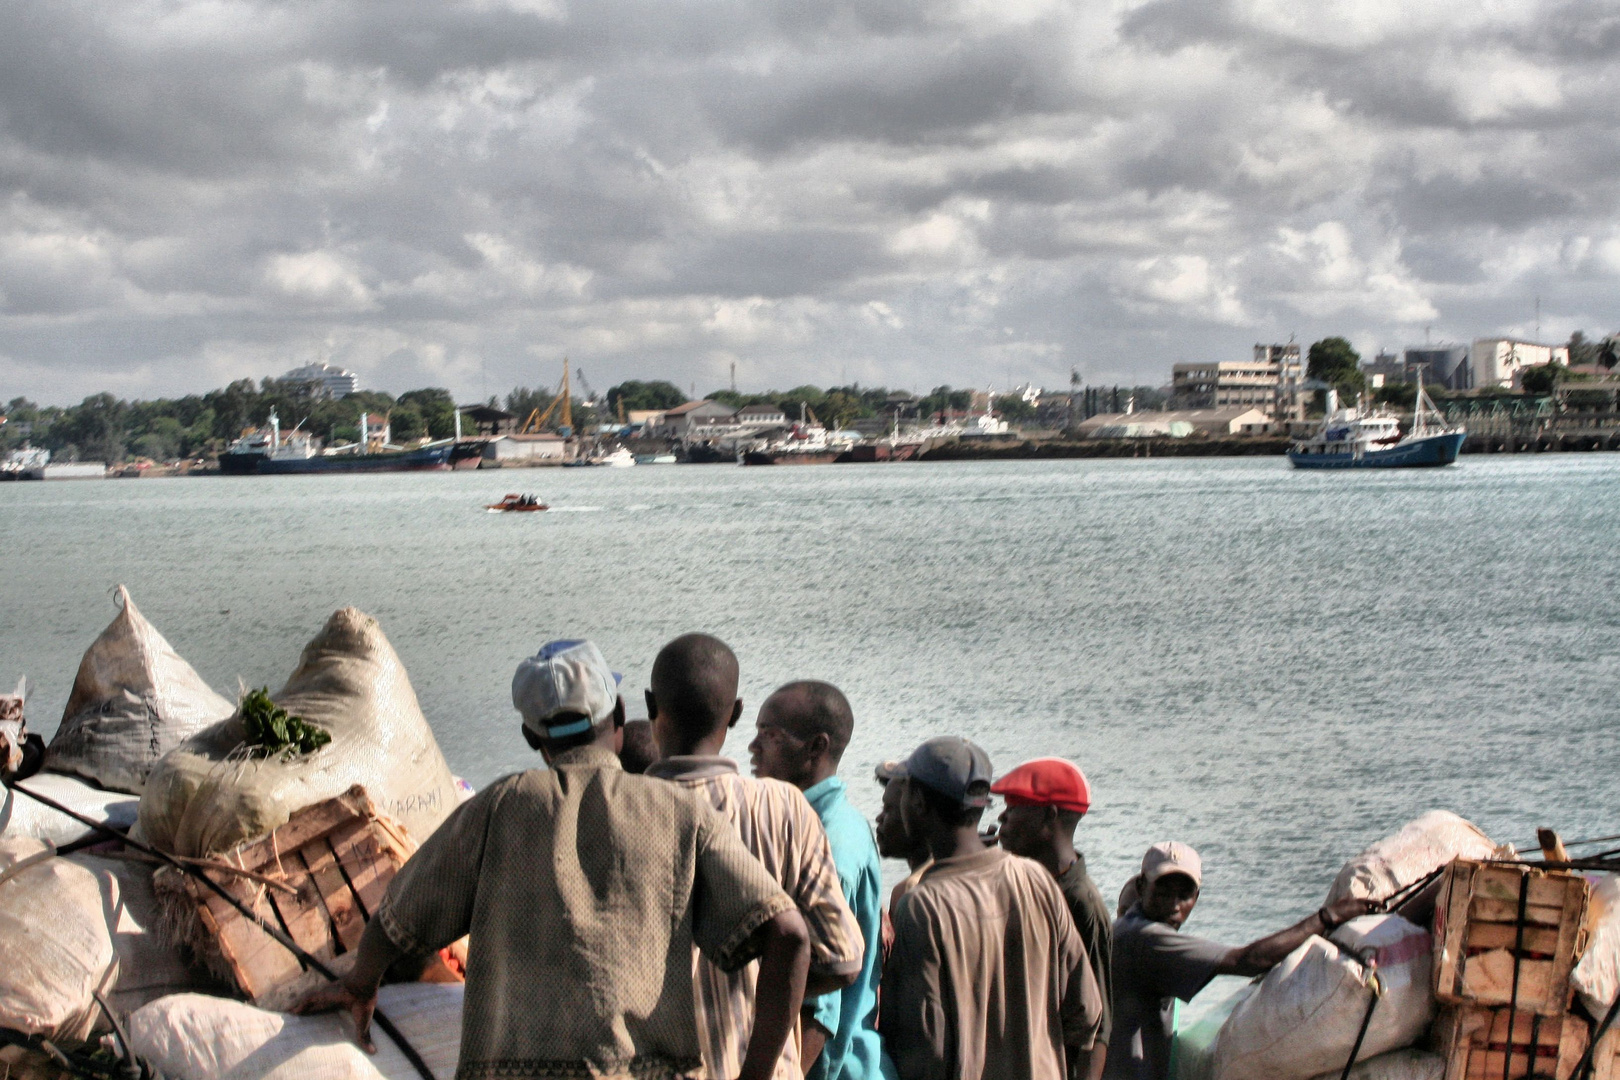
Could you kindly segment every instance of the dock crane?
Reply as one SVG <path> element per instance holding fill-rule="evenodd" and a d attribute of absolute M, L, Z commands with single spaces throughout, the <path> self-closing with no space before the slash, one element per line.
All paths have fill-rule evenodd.
<path fill-rule="evenodd" d="M 543 411 L 537 408 L 533 409 L 517 434 L 540 434 L 559 404 L 562 408 L 558 431 L 565 436 L 572 434 L 571 388 L 569 367 L 566 356 L 563 362 L 563 371 L 560 389 Z"/>

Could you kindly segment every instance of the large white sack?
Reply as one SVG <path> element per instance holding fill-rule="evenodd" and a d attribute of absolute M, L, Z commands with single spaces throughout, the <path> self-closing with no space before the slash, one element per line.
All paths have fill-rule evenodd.
<path fill-rule="evenodd" d="M 1620 875 L 1603 875 L 1595 884 L 1591 892 L 1589 911 L 1592 929 L 1586 951 L 1570 974 L 1570 982 L 1592 1016 L 1601 1019 L 1613 1003 L 1620 980 Z"/>
<path fill-rule="evenodd" d="M 1401 1049 L 1357 1062 L 1349 1075 L 1349 1080 L 1443 1080 L 1445 1072 L 1445 1059 L 1438 1054 L 1412 1049 Z M 1314 1080 L 1340 1080 L 1342 1067 L 1317 1076 Z"/>
<path fill-rule="evenodd" d="M 164 757 L 151 772 L 139 808 L 140 835 L 161 849 L 186 856 L 212 855 L 273 831 L 299 809 L 342 794 L 355 784 L 363 785 L 381 813 L 402 824 L 417 843 L 424 841 L 459 802 L 456 785 L 422 712 L 401 661 L 374 619 L 351 607 L 337 611 L 304 650 L 299 665 L 273 700 L 288 712 L 328 730 L 332 742 L 304 756 L 247 757 L 244 750 L 244 728 L 239 714 L 198 734 Z"/>
<path fill-rule="evenodd" d="M 1414 1044 L 1433 1020 L 1434 1005 L 1429 986 L 1432 951 L 1431 934 L 1396 915 L 1371 915 L 1352 920 L 1335 930 L 1330 941 L 1314 935 L 1269 972 L 1231 1014 L 1216 1039 L 1213 1080 L 1306 1080 L 1320 1073 L 1344 1068 L 1372 998 L 1371 969 L 1360 958 L 1372 959 L 1382 990 L 1359 1054 L 1368 1058 Z"/>
<path fill-rule="evenodd" d="M 1221 1028 L 1238 1005 L 1252 993 L 1258 984 L 1251 982 L 1243 985 L 1196 1020 L 1175 1031 L 1171 1059 L 1171 1080 L 1212 1080 L 1214 1065 L 1214 1048 Z"/>
<path fill-rule="evenodd" d="M 1393 834 L 1378 841 L 1351 860 L 1341 869 L 1328 893 L 1327 906 L 1347 897 L 1383 900 L 1457 858 L 1483 859 L 1491 856 L 1494 846 L 1485 834 L 1470 822 L 1451 812 L 1436 810 L 1424 814 Z"/>
<path fill-rule="evenodd" d="M 162 998 L 133 1013 L 126 1025 L 134 1052 L 172 1080 L 417 1080 L 419 1075 L 389 1037 L 374 1022 L 372 1034 L 379 1053 L 370 1056 L 355 1043 L 353 1026 L 346 1014 L 298 1016 L 261 1010 L 245 1003 L 193 994 Z M 379 993 L 379 1008 L 397 1027 L 440 1080 L 453 1079 L 459 1052 L 463 984 L 408 983 L 383 986 Z"/>
<path fill-rule="evenodd" d="M 137 797 L 124 792 L 103 790 L 76 776 L 42 772 L 21 781 L 22 786 L 52 799 L 92 819 L 106 823 L 121 831 L 127 831 L 136 821 L 138 805 Z M 0 837 L 20 837 L 47 840 L 59 847 L 93 836 L 97 831 L 21 793 L 6 789 L 0 803 Z"/>
<path fill-rule="evenodd" d="M 189 737 L 231 715 L 236 706 L 213 691 L 136 608 L 122 584 L 116 590 L 122 610 L 84 654 L 60 725 L 47 750 L 45 769 L 84 776 L 107 788 L 139 794 L 152 767 L 160 758 Z"/>
<path fill-rule="evenodd" d="M 148 866 L 124 861 L 76 855 L 46 857 L 0 882 L 0 1026 L 70 1042 L 83 1040 L 110 1025 L 91 993 L 96 990 L 121 1014 L 161 995 L 202 985 L 154 932 L 158 914 Z M 27 838 L 0 839 L 0 874 L 51 850 L 44 842 Z"/>

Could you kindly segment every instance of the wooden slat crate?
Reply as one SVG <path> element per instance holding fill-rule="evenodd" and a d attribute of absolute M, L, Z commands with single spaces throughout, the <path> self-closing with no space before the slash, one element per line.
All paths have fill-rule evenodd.
<path fill-rule="evenodd" d="M 342 795 L 301 810 L 269 835 L 214 859 L 252 873 L 253 877 L 212 870 L 208 874 L 269 924 L 284 929 L 297 944 L 330 967 L 346 967 L 340 959 L 356 950 L 364 927 L 415 846 L 400 826 L 379 814 L 362 786 L 357 785 Z M 185 887 L 196 907 L 204 931 L 211 937 L 238 987 L 256 1003 L 283 1005 L 293 988 L 312 985 L 298 958 L 201 883 L 185 877 Z"/>
<path fill-rule="evenodd" d="M 1436 1039 L 1446 1063 L 1445 1080 L 1518 1080 L 1532 1077 L 1553 1080 L 1571 1080 L 1587 1045 L 1589 1030 L 1586 1020 L 1572 1014 L 1542 1016 L 1528 1012 L 1473 1005 L 1446 1006 L 1435 1026 Z"/>
<path fill-rule="evenodd" d="M 1520 865 L 1457 859 L 1447 869 L 1435 911 L 1434 934 L 1437 951 L 1433 967 L 1435 996 L 1443 1003 L 1506 1006 L 1515 1001 L 1520 1010 L 1552 1017 L 1563 1013 L 1570 1003 L 1569 974 L 1585 946 L 1590 888 L 1581 875 Z M 1521 888 L 1525 902 L 1522 932 L 1519 923 Z M 1515 955 L 1519 963 L 1516 995 L 1514 991 Z"/>

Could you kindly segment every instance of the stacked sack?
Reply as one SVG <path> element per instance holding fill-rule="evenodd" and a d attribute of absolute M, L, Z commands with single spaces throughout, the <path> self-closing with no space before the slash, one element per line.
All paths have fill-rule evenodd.
<path fill-rule="evenodd" d="M 335 613 L 306 649 L 275 704 L 327 731 L 331 741 L 309 752 L 256 753 L 246 746 L 239 708 L 210 689 L 118 588 L 122 610 L 84 656 L 60 730 L 46 752 L 45 769 L 22 784 L 87 815 L 179 857 L 205 857 L 269 833 L 298 811 L 361 784 L 384 814 L 400 822 L 419 843 L 461 802 L 466 787 L 451 776 L 397 655 L 373 619 L 349 607 Z M 154 888 L 154 866 L 132 850 L 101 843 L 92 851 L 58 856 L 55 846 L 97 840 L 96 831 L 8 791 L 0 829 L 0 1026 L 72 1047 L 110 1029 L 108 1009 L 132 1023 L 141 1015 L 144 1044 L 167 1075 L 395 1076 L 364 1061 L 324 1072 L 312 1027 L 337 1021 L 295 1020 L 194 991 L 233 994 L 157 929 L 173 921 Z M 460 988 L 435 986 L 397 1004 L 420 1030 L 412 1043 L 436 1047 L 459 1030 Z M 173 1064 L 193 1052 L 219 1055 L 204 1066 Z M 266 1054 L 287 1059 L 279 1072 L 265 1066 Z M 454 1072 L 453 1042 L 442 1075 Z"/>
<path fill-rule="evenodd" d="M 1437 1010 L 1431 987 L 1433 944 L 1427 925 L 1434 889 L 1413 887 L 1455 859 L 1489 856 L 1494 846 L 1481 831 L 1455 814 L 1434 810 L 1372 845 L 1344 866 L 1329 891 L 1328 904 L 1349 896 L 1384 901 L 1401 898 L 1398 912 L 1359 917 L 1335 929 L 1328 937 L 1312 936 L 1267 974 L 1251 984 L 1193 1030 L 1196 1049 L 1177 1035 L 1178 1073 L 1181 1080 L 1303 1080 L 1340 1076 L 1354 1048 L 1357 1062 L 1350 1075 L 1361 1080 L 1441 1080 L 1445 1064 L 1439 1056 L 1414 1048 L 1429 1032 Z"/>

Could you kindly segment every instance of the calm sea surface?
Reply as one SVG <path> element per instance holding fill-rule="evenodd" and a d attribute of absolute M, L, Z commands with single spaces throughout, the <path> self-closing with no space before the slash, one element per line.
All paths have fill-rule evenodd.
<path fill-rule="evenodd" d="M 718 633 L 740 654 L 747 711 L 727 749 L 745 762 L 756 706 L 775 685 L 801 676 L 831 679 L 851 696 L 858 724 L 843 770 L 857 805 L 873 815 L 880 798 L 871 767 L 937 733 L 963 733 L 985 745 L 999 771 L 1041 754 L 1073 758 L 1094 782 L 1096 805 L 1079 832 L 1093 874 L 1111 901 L 1150 843 L 1175 838 L 1196 845 L 1206 861 L 1205 897 L 1188 930 L 1237 944 L 1313 912 L 1343 860 L 1427 808 L 1453 808 L 1500 840 L 1529 841 L 1544 823 L 1573 838 L 1620 833 L 1620 455 L 1469 458 L 1449 470 L 1352 474 L 1294 473 L 1282 459 L 920 464 L 761 469 L 691 466 L 342 478 L 221 478 L 0 485 L 0 684 L 26 673 L 37 689 L 28 712 L 45 735 L 55 727 L 81 653 L 114 614 L 110 588 L 125 582 L 142 610 L 216 689 L 280 684 L 331 610 L 350 603 L 376 616 L 400 653 L 452 767 L 477 784 L 536 762 L 520 738 L 508 691 L 514 665 L 548 638 L 590 635 L 623 673 L 633 716 L 659 645 L 687 629 Z M 511 489 L 536 491 L 556 508 L 543 515 L 490 515 L 479 508 Z"/>

